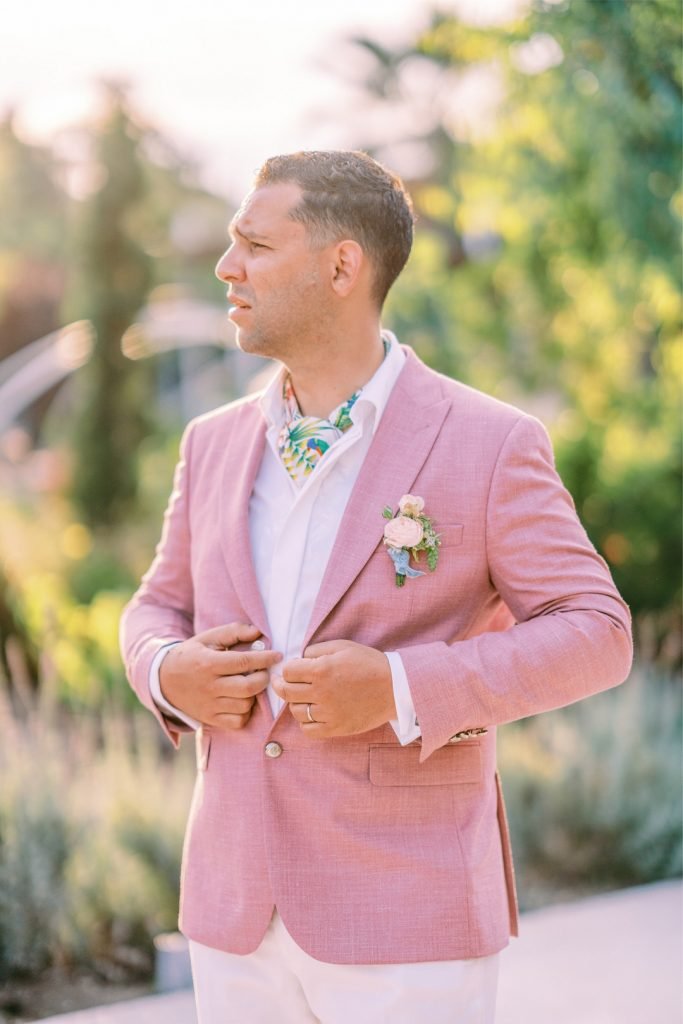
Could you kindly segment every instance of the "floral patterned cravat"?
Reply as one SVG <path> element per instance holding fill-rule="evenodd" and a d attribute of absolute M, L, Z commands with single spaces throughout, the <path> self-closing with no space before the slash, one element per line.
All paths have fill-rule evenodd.
<path fill-rule="evenodd" d="M 305 417 L 301 414 L 289 375 L 283 381 L 283 401 L 285 409 L 285 421 L 278 437 L 278 447 L 284 466 L 297 486 L 301 486 L 314 469 L 317 463 L 334 442 L 353 425 L 349 413 L 360 393 L 359 389 L 350 398 L 333 410 L 328 418 Z"/>

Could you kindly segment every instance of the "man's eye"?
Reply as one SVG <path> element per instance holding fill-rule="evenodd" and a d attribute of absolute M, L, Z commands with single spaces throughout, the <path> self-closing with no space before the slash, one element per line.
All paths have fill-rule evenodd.
<path fill-rule="evenodd" d="M 267 248 L 264 244 L 253 241 L 252 240 L 249 244 L 252 251 L 259 249 L 263 249 Z"/>

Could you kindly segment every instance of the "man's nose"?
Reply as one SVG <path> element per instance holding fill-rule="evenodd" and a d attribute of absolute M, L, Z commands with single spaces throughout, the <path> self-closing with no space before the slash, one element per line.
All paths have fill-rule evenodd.
<path fill-rule="evenodd" d="M 231 246 L 223 255 L 219 260 L 215 269 L 215 273 L 218 279 L 226 283 L 235 280 L 240 280 L 243 276 L 243 269 L 240 264 L 235 255 L 234 246 Z"/>

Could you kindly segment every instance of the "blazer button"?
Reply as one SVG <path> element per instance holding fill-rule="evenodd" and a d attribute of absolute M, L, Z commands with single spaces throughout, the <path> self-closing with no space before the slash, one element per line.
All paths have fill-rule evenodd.
<path fill-rule="evenodd" d="M 277 741 L 271 741 L 266 744 L 264 750 L 266 756 L 273 758 L 277 758 L 282 755 L 283 750 L 282 746 Z"/>

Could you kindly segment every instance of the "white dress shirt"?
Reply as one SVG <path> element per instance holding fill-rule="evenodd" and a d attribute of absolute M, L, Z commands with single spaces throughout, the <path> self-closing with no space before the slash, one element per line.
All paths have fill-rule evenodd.
<path fill-rule="evenodd" d="M 380 367 L 364 387 L 349 413 L 353 426 L 331 445 L 301 486 L 296 485 L 285 468 L 276 445 L 285 414 L 282 396 L 284 370 L 282 366 L 259 400 L 267 423 L 266 443 L 249 504 L 249 526 L 253 562 L 270 629 L 272 649 L 283 652 L 284 661 L 301 656 L 306 630 L 344 512 L 391 392 L 406 359 L 394 335 L 383 332 L 389 348 Z M 397 717 L 391 724 L 401 744 L 409 743 L 420 735 L 403 663 L 398 652 L 386 652 L 391 670 Z M 158 651 L 150 670 L 150 691 L 160 709 L 196 729 L 199 723 L 170 704 L 161 693 L 158 667 L 172 645 L 166 645 Z M 274 717 L 284 703 L 269 683 L 266 691 Z M 271 669 L 271 678 L 280 673 L 280 664 Z"/>

